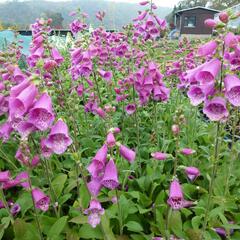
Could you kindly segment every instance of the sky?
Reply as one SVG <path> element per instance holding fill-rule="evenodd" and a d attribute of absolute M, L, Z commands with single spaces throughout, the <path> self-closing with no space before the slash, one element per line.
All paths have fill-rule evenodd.
<path fill-rule="evenodd" d="M 160 6 L 172 7 L 180 0 L 154 0 L 152 1 L 156 3 L 156 4 Z M 107 1 L 122 2 L 130 2 L 137 3 L 141 1 L 142 0 L 109 0 Z M 48 0 L 51 1 L 57 2 L 64 1 L 72 1 L 70 0 Z M 8 0 L 0 0 L 0 3 L 6 2 Z M 97 1 L 101 1 L 103 0 L 99 0 Z M 89 0 L 84 0 L 87 1 Z M 36 1 L 38 0 L 34 0 Z"/>
<path fill-rule="evenodd" d="M 174 7 L 174 5 L 175 5 L 180 1 L 178 0 L 153 0 L 153 2 L 157 5 L 161 6 Z M 138 0 L 110 0 L 108 1 L 121 2 L 133 2 L 137 3 L 141 1 Z M 98 0 L 100 1 L 102 0 Z"/>

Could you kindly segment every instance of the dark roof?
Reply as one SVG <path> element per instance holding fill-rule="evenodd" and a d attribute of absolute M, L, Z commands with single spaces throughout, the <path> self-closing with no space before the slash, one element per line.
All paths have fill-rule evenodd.
<path fill-rule="evenodd" d="M 175 14 L 187 11 L 190 11 L 196 9 L 202 9 L 210 11 L 217 13 L 221 11 L 218 10 L 209 8 L 200 6 L 196 6 L 198 7 L 189 8 L 180 10 L 176 12 L 175 13 Z"/>

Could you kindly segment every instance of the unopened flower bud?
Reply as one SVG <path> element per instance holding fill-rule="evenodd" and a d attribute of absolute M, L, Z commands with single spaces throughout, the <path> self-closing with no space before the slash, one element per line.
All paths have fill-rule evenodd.
<path fill-rule="evenodd" d="M 204 22 L 205 26 L 212 28 L 215 28 L 217 26 L 217 22 L 213 19 L 206 19 Z"/>
<path fill-rule="evenodd" d="M 172 131 L 174 135 L 178 135 L 180 132 L 180 130 L 179 125 L 175 124 L 173 125 L 172 126 Z"/>
<path fill-rule="evenodd" d="M 221 20 L 223 23 L 227 23 L 229 19 L 228 13 L 226 12 L 221 12 L 219 15 L 220 22 Z"/>

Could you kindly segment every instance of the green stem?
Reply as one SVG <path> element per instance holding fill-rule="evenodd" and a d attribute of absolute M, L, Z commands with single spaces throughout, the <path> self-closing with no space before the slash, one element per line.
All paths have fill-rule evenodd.
<path fill-rule="evenodd" d="M 49 172 L 49 168 L 48 161 L 46 161 L 42 159 L 42 162 L 44 166 L 45 171 L 47 178 L 47 179 L 49 186 L 51 199 L 53 203 L 54 211 L 57 217 L 59 218 L 60 217 L 59 210 L 58 212 L 55 205 L 57 202 L 57 197 L 52 185 L 50 176 Z M 60 206 L 59 207 L 60 209 Z"/>
<path fill-rule="evenodd" d="M 31 177 L 31 169 L 28 168 L 28 172 L 29 176 L 28 181 L 29 179 L 29 185 L 31 193 L 31 194 L 33 205 L 35 215 L 35 219 L 37 226 L 37 227 L 39 234 L 41 240 L 44 240 L 42 233 L 42 232 L 39 220 L 37 211 L 34 200 L 32 192 L 33 191 Z"/>
<path fill-rule="evenodd" d="M 7 162 L 16 170 L 18 169 L 16 165 L 11 161 L 9 160 L 7 155 L 3 152 L 1 148 L 2 147 L 2 143 L 1 141 L 0 148 L 0 152 L 2 156 L 0 157 Z"/>
<path fill-rule="evenodd" d="M 160 143 L 159 140 L 158 125 L 157 109 L 157 103 L 158 102 L 154 101 L 154 108 L 153 106 L 154 110 L 154 124 L 155 132 L 155 136 L 157 139 L 157 146 L 159 150 L 160 145 L 159 147 Z"/>
<path fill-rule="evenodd" d="M 219 158 L 219 145 L 220 127 L 220 122 L 218 122 L 217 125 L 216 140 L 215 138 L 214 154 L 213 165 L 212 170 L 210 183 L 209 188 L 209 193 L 207 201 L 207 206 L 206 208 L 204 221 L 203 225 L 203 229 L 202 233 L 204 233 L 206 231 L 209 215 L 211 209 L 212 203 L 211 199 L 212 200 L 214 184 L 216 176 L 217 170 L 217 165 Z"/>
<path fill-rule="evenodd" d="M 172 213 L 172 208 L 169 208 L 168 211 L 167 219 L 166 226 L 166 240 L 169 240 L 170 239 L 170 235 L 169 226 L 170 220 Z"/>
<path fill-rule="evenodd" d="M 175 153 L 174 164 L 173 177 L 175 177 L 177 172 L 178 161 L 178 157 L 179 145 L 179 135 L 177 135 L 176 138 L 176 151 L 175 149 L 176 152 Z"/>
<path fill-rule="evenodd" d="M 0 185 L 0 198 L 4 206 L 8 213 L 11 220 L 12 224 L 14 223 L 14 219 L 9 208 L 8 204 L 3 191 L 2 187 Z"/>
<path fill-rule="evenodd" d="M 93 76 L 93 78 L 96 86 L 98 97 L 100 101 L 101 107 L 102 105 L 102 100 L 99 87 L 96 74 L 94 71 Z"/>
<path fill-rule="evenodd" d="M 118 213 L 119 225 L 120 229 L 119 233 L 121 237 L 123 234 L 123 223 L 122 219 L 123 221 L 122 216 L 121 207 L 119 203 L 119 194 L 117 188 L 116 191 L 117 202 L 118 208 Z"/>

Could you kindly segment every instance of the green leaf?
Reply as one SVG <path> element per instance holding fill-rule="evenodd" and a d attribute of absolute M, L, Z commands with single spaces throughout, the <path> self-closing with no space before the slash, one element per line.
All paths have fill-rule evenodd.
<path fill-rule="evenodd" d="M 80 228 L 79 233 L 79 235 L 78 236 L 82 238 L 89 239 L 95 238 L 98 239 L 103 239 L 103 235 L 101 230 L 99 226 L 95 227 L 97 228 L 92 228 L 89 224 L 85 224 Z"/>
<path fill-rule="evenodd" d="M 124 195 L 121 195 L 119 201 L 119 205 L 121 213 L 121 215 L 123 219 L 123 221 L 128 217 L 129 211 L 129 202 Z"/>
<path fill-rule="evenodd" d="M 21 196 L 20 196 L 16 202 L 21 206 L 21 211 L 23 217 L 27 211 L 28 210 L 32 208 L 33 206 L 31 194 L 28 192 L 23 193 Z"/>
<path fill-rule="evenodd" d="M 23 220 L 19 219 L 16 219 L 13 226 L 15 235 L 15 240 L 30 240 L 34 239 L 39 240 L 40 238 L 39 234 L 35 226 L 29 223 L 27 223 Z"/>
<path fill-rule="evenodd" d="M 182 222 L 181 215 L 179 211 L 172 211 L 170 218 L 169 224 L 170 228 L 174 234 L 178 236 L 178 237 L 182 237 L 183 236 L 182 227 Z"/>
<path fill-rule="evenodd" d="M 79 238 L 78 234 L 75 230 L 71 229 L 68 229 L 66 233 L 66 240 L 79 240 Z"/>
<path fill-rule="evenodd" d="M 129 221 L 128 223 L 123 226 L 126 226 L 128 230 L 134 232 L 138 232 L 143 231 L 143 229 L 141 225 L 137 222 L 133 221 Z"/>
<path fill-rule="evenodd" d="M 192 223 L 191 221 L 193 229 L 197 230 L 197 228 L 198 230 L 201 223 L 201 217 L 200 216 L 196 216 L 192 218 Z"/>
<path fill-rule="evenodd" d="M 88 223 L 88 217 L 86 216 L 81 215 L 76 217 L 75 217 L 68 221 L 76 224 L 84 224 Z"/>
<path fill-rule="evenodd" d="M 60 235 L 64 228 L 67 222 L 67 218 L 69 217 L 65 216 L 63 217 L 62 217 L 56 221 L 50 229 L 47 235 L 48 235 L 48 238 L 51 239 L 54 237 L 54 238 Z"/>
<path fill-rule="evenodd" d="M 46 234 L 48 233 L 50 229 L 57 220 L 57 218 L 53 217 L 45 216 L 47 215 L 43 215 L 39 217 L 41 227 L 43 232 Z"/>
<path fill-rule="evenodd" d="M 101 221 L 101 227 L 104 234 L 104 240 L 116 240 L 116 238 L 115 238 L 111 228 L 110 229 L 110 224 L 109 219 L 106 213 L 103 216 L 102 214 Z"/>
<path fill-rule="evenodd" d="M 61 174 L 59 175 L 53 180 L 52 185 L 55 192 L 58 198 L 60 196 L 63 190 L 64 186 L 65 183 L 67 179 L 67 175 L 65 174 Z"/>
<path fill-rule="evenodd" d="M 58 201 L 61 206 L 63 204 L 72 197 L 72 195 L 73 194 L 70 193 L 66 194 L 60 197 Z"/>
<path fill-rule="evenodd" d="M 86 188 L 85 184 L 82 184 L 80 187 L 80 194 L 81 198 L 79 199 L 80 203 L 80 206 L 84 209 L 86 209 L 88 206 L 90 199 L 90 195 L 87 188 Z"/>

